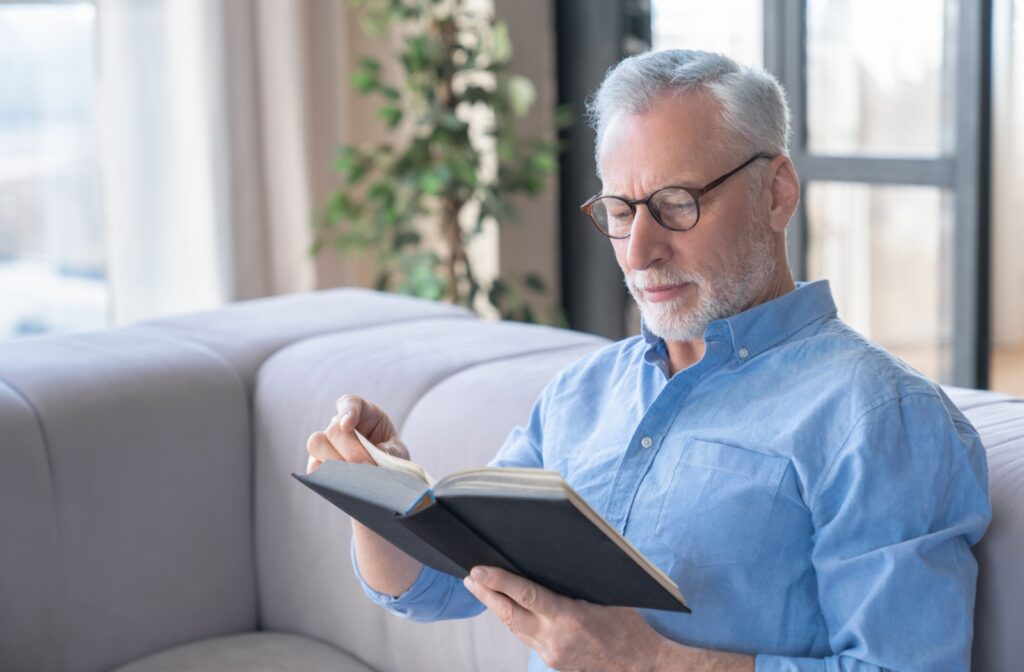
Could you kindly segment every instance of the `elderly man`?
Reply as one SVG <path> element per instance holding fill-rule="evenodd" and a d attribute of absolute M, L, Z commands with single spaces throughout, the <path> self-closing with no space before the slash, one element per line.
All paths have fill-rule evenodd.
<path fill-rule="evenodd" d="M 352 558 L 370 598 L 396 612 L 418 620 L 469 617 L 488 607 L 533 651 L 530 670 L 845 670 L 965 670 L 969 668 L 977 566 L 970 550 L 990 522 L 985 455 L 975 430 L 937 387 L 839 321 L 827 282 L 794 284 L 785 255 L 785 230 L 799 199 L 799 182 L 787 153 L 788 112 L 782 90 L 772 77 L 708 52 L 667 51 L 628 58 L 610 71 L 592 103 L 602 192 L 582 206 L 601 234 L 606 234 L 642 317 L 642 335 L 613 344 L 573 365 L 548 384 L 524 427 L 514 429 L 492 464 L 557 469 L 606 519 L 683 587 L 692 615 L 599 606 L 564 597 L 496 568 L 475 568 L 465 583 L 421 565 L 356 523 Z M 309 438 L 310 470 L 326 459 L 369 460 L 350 433 L 354 427 L 407 456 L 384 412 L 367 401 L 347 396 L 339 400 L 339 421 Z"/>

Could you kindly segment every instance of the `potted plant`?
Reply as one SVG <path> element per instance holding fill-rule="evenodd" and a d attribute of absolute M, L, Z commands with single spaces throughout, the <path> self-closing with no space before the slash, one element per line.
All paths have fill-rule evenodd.
<path fill-rule="evenodd" d="M 329 245 L 344 253 L 376 255 L 376 288 L 454 303 L 509 319 L 563 323 L 560 310 L 546 315 L 531 305 L 547 291 L 538 274 L 480 280 L 466 248 L 492 221 L 503 227 L 514 222 L 515 212 L 509 201 L 514 194 L 537 194 L 544 189 L 548 176 L 557 170 L 557 141 L 519 136 L 514 121 L 528 113 L 536 94 L 529 79 L 507 72 L 512 53 L 507 27 L 479 9 L 480 4 L 463 0 L 356 0 L 363 12 L 363 29 L 399 43 L 400 83 L 386 82 L 379 60 L 362 57 L 351 81 L 360 93 L 379 97 L 378 116 L 390 130 L 388 143 L 340 146 L 335 165 L 342 179 L 318 220 L 313 255 Z M 569 115 L 561 108 L 556 115 L 556 126 L 563 128 Z"/>

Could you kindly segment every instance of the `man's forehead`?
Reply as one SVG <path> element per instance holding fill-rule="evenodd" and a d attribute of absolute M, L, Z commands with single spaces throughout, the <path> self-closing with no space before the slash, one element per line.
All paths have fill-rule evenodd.
<path fill-rule="evenodd" d="M 725 151 L 721 138 L 720 115 L 716 104 L 705 95 L 685 94 L 681 96 L 661 98 L 639 113 L 624 112 L 611 119 L 605 128 L 598 157 L 605 192 L 635 190 L 638 183 L 651 188 L 669 183 L 695 185 L 706 177 L 707 171 L 718 165 Z"/>

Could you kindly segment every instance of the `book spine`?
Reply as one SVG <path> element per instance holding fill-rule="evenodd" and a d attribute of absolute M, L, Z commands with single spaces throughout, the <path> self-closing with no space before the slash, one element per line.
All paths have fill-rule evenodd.
<path fill-rule="evenodd" d="M 440 500 L 435 500 L 434 504 L 418 510 L 408 515 L 398 517 L 397 522 L 421 539 L 462 569 L 459 578 L 464 578 L 472 567 L 480 565 L 495 566 L 521 575 L 518 568 L 468 527 L 449 509 Z"/>

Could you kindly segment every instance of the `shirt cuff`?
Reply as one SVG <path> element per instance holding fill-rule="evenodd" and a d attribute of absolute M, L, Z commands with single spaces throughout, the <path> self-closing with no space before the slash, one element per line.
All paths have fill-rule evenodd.
<path fill-rule="evenodd" d="M 755 672 L 884 672 L 884 668 L 848 656 L 834 655 L 822 659 L 769 655 L 758 655 L 755 659 Z"/>
<path fill-rule="evenodd" d="M 828 667 L 825 659 L 800 658 L 774 655 L 756 655 L 755 660 L 755 672 L 828 672 Z"/>
<path fill-rule="evenodd" d="M 350 544 L 350 552 L 352 565 L 357 579 L 363 591 L 374 603 L 403 618 L 417 618 L 423 610 L 437 611 L 436 599 L 431 599 L 431 590 L 443 574 L 422 564 L 419 574 L 411 586 L 399 596 L 393 596 L 376 591 L 365 581 L 360 572 L 355 551 L 354 538 Z"/>

